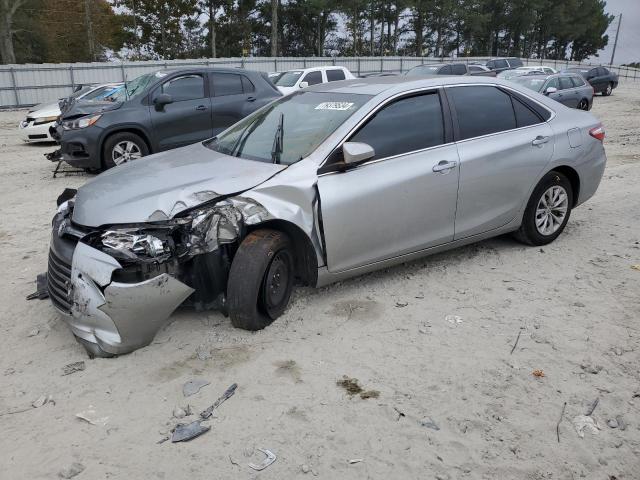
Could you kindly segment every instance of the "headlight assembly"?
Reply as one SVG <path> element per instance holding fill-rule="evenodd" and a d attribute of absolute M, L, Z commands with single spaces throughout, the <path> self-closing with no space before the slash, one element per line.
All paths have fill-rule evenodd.
<path fill-rule="evenodd" d="M 34 125 L 39 125 L 47 123 L 54 122 L 58 120 L 59 116 L 49 116 L 47 117 L 38 117 L 34 119 Z"/>
<path fill-rule="evenodd" d="M 81 129 L 86 128 L 93 125 L 100 119 L 102 115 L 95 115 L 88 117 L 82 117 L 75 119 L 62 121 L 62 126 L 64 130 L 70 130 Z"/>
<path fill-rule="evenodd" d="M 162 239 L 150 234 L 143 232 L 131 232 L 124 230 L 111 230 L 101 234 L 101 242 L 103 246 L 121 253 L 128 258 L 138 260 L 142 257 L 160 261 L 170 257 L 171 251 L 168 239 Z"/>

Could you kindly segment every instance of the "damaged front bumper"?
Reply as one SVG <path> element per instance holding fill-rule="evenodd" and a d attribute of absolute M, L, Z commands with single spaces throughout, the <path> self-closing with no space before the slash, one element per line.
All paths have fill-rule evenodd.
<path fill-rule="evenodd" d="M 79 242 L 73 246 L 73 242 L 61 238 L 54 229 L 51 247 L 48 272 L 49 293 L 53 304 L 64 316 L 73 333 L 92 350 L 116 355 L 130 352 L 149 344 L 157 332 L 166 322 L 172 312 L 192 294 L 193 289 L 167 273 L 136 283 L 124 283 L 112 281 L 113 272 L 123 267 L 114 258 L 88 245 Z"/>

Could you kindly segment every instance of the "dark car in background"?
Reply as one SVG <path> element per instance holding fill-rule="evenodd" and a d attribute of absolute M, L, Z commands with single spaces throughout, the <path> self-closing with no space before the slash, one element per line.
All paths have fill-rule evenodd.
<path fill-rule="evenodd" d="M 563 73 L 550 75 L 529 72 L 528 74 L 515 77 L 509 80 L 530 89 L 543 94 L 571 108 L 575 108 L 587 111 L 591 109 L 593 102 L 593 88 L 584 79 L 581 75 L 570 73 Z"/>
<path fill-rule="evenodd" d="M 442 75 L 476 75 L 495 76 L 494 72 L 470 70 L 475 66 L 462 63 L 439 63 L 437 64 L 431 64 L 419 65 L 408 70 L 404 75 L 409 76 Z"/>
<path fill-rule="evenodd" d="M 77 102 L 65 112 L 56 127 L 55 135 L 61 145 L 60 158 L 71 165 L 90 170 L 103 170 L 150 154 L 183 146 L 211 138 L 254 111 L 282 95 L 263 73 L 239 69 L 197 68 L 196 69 L 162 70 L 142 75 L 129 82 L 107 101 Z"/>
<path fill-rule="evenodd" d="M 496 77 L 497 73 L 485 66 L 477 64 L 468 64 L 467 67 L 470 75 Z"/>
<path fill-rule="evenodd" d="M 507 70 L 514 69 L 523 66 L 523 62 L 518 58 L 512 57 L 507 58 L 500 58 L 492 59 L 486 62 L 486 67 L 493 71 L 497 73 Z"/>
<path fill-rule="evenodd" d="M 595 93 L 602 93 L 603 96 L 609 96 L 618 85 L 619 79 L 617 74 L 601 66 L 599 67 L 573 67 L 565 70 L 563 72 L 579 74 L 586 79 L 593 88 Z"/>

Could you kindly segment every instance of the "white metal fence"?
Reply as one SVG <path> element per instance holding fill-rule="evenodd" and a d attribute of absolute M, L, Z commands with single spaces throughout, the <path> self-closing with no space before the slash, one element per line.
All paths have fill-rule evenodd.
<path fill-rule="evenodd" d="M 277 71 L 323 65 L 337 65 L 346 67 L 356 75 L 378 72 L 403 72 L 418 64 L 453 61 L 449 58 L 408 57 L 250 57 L 248 58 L 230 58 L 154 61 L 87 63 L 51 64 L 0 65 L 0 108 L 28 106 L 61 98 L 69 95 L 77 85 L 106 83 L 130 80 L 142 74 L 165 68 L 181 68 L 199 66 L 218 66 L 244 68 L 260 71 Z M 580 65 L 593 65 L 589 63 L 583 63 L 553 60 L 523 59 L 524 64 L 543 64 L 559 69 Z M 620 78 L 634 81 L 640 78 L 640 69 L 621 66 L 606 66 L 611 70 L 617 72 Z M 489 57 L 465 57 L 454 60 L 468 62 L 486 61 Z"/>

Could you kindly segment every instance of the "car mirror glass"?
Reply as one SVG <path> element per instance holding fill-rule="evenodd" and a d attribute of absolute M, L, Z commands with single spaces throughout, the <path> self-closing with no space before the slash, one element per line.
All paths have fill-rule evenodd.
<path fill-rule="evenodd" d="M 375 156 L 375 151 L 373 147 L 368 144 L 359 142 L 345 142 L 342 147 L 343 153 L 344 163 L 348 165 L 356 164 L 368 160 Z"/>

